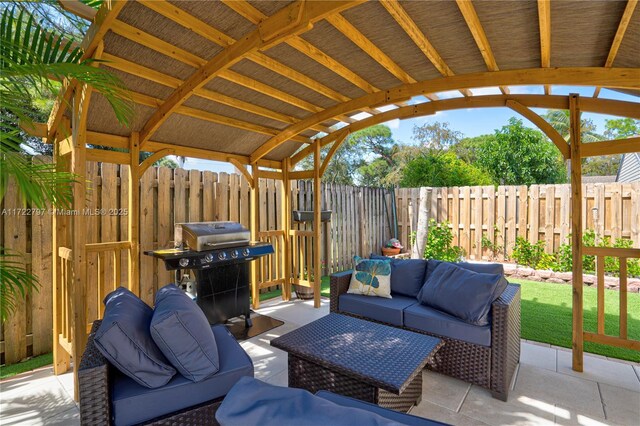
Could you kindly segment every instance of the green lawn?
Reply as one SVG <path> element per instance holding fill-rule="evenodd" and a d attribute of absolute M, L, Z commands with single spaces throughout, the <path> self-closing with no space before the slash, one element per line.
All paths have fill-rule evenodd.
<path fill-rule="evenodd" d="M 0 379 L 4 379 L 24 372 L 29 371 L 48 365 L 52 364 L 53 360 L 53 356 L 52 353 L 47 353 L 49 354 L 40 355 L 19 363 L 7 366 L 0 367 Z"/>
<path fill-rule="evenodd" d="M 522 284 L 521 321 L 521 338 L 571 348 L 572 330 L 572 286 L 568 285 L 526 281 L 513 279 L 511 282 Z M 605 290 L 605 333 L 617 336 L 619 329 L 618 317 L 619 309 L 618 291 Z M 585 341 L 585 351 L 611 357 L 640 362 L 640 352 L 592 343 Z M 597 297 L 595 288 L 584 287 L 584 325 L 585 331 L 596 332 L 597 316 Z M 640 341 L 640 294 L 634 293 L 628 293 L 628 337 Z"/>
<path fill-rule="evenodd" d="M 537 282 L 513 279 L 511 282 L 522 284 L 521 321 L 521 335 L 524 339 L 552 344 L 558 346 L 570 348 L 572 335 L 572 287 L 568 285 Z M 618 331 L 618 325 L 619 300 L 617 291 L 605 290 L 605 330 L 608 334 L 617 335 Z M 640 352 L 586 342 L 584 351 L 612 357 L 640 362 Z M 640 340 L 640 294 L 634 293 L 628 293 L 628 333 L 630 338 Z M 596 309 L 596 289 L 584 287 L 584 326 L 586 331 L 595 331 L 597 318 Z M 329 277 L 322 277 L 322 296 L 329 297 Z M 262 300 L 280 296 L 280 290 L 260 295 Z"/>

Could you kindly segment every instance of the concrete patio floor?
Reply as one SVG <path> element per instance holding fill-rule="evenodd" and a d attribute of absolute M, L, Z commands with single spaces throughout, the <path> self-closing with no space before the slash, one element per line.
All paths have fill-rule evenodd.
<path fill-rule="evenodd" d="M 578 373 L 571 371 L 571 354 L 569 350 L 523 340 L 520 364 L 507 403 L 493 399 L 487 390 L 467 383 L 424 370 L 423 401 L 411 410 L 412 414 L 456 425 L 623 425 L 627 426 L 640 425 L 640 365 L 593 355 L 585 355 L 585 373 Z M 50 366 L 0 382 L 0 425 L 80 425 L 78 408 L 72 398 L 73 390 L 72 373 L 54 377 Z M 270 340 L 329 313 L 328 299 L 323 299 L 321 309 L 313 309 L 313 303 L 298 301 L 287 303 L 274 299 L 264 304 L 257 312 L 282 320 L 286 324 L 241 343 L 253 360 L 256 378 L 281 386 L 287 386 L 287 358 L 285 353 L 269 345 Z"/>

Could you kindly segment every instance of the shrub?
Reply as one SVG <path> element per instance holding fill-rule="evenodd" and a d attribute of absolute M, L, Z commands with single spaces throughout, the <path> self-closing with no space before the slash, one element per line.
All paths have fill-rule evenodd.
<path fill-rule="evenodd" d="M 554 269 L 556 265 L 555 257 L 544 252 L 545 241 L 538 241 L 534 244 L 521 237 L 516 237 L 516 241 L 514 247 L 512 255 L 513 259 L 519 264 L 525 265 L 535 269 Z"/>
<path fill-rule="evenodd" d="M 453 262 L 461 260 L 464 255 L 464 250 L 460 247 L 452 245 L 454 236 L 450 228 L 450 224 L 446 221 L 438 223 L 432 218 L 429 222 L 428 234 L 424 254 L 424 259 L 434 259 Z"/>

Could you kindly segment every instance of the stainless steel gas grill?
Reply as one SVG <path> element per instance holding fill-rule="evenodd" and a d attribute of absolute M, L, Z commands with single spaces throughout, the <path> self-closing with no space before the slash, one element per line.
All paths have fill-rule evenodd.
<path fill-rule="evenodd" d="M 249 262 L 266 255 L 274 253 L 273 247 L 269 243 L 251 242 L 249 231 L 240 224 L 233 222 L 196 222 L 176 224 L 174 236 L 176 248 L 144 252 L 146 254 L 163 260 L 167 269 L 176 271 L 176 282 L 178 282 L 182 270 L 193 270 L 196 281 L 196 301 L 203 311 L 211 324 L 224 323 L 230 318 L 244 315 L 246 327 L 251 327 L 250 310 L 250 295 Z"/>

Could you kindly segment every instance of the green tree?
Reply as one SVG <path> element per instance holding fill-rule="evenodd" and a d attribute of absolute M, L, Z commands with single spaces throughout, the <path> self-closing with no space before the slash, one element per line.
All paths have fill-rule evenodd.
<path fill-rule="evenodd" d="M 609 139 L 621 139 L 640 135 L 640 120 L 629 118 L 624 118 L 620 119 L 609 119 L 605 120 L 605 131 L 604 135 Z"/>
<path fill-rule="evenodd" d="M 464 138 L 457 143 L 451 146 L 449 150 L 457 155 L 457 157 L 469 164 L 473 164 L 477 162 L 477 153 L 479 149 L 487 140 L 495 138 L 495 135 L 489 134 L 487 135 L 481 135 L 476 137 Z"/>
<path fill-rule="evenodd" d="M 539 131 L 524 126 L 522 120 L 512 117 L 507 125 L 496 131 L 494 138 L 489 138 L 477 149 L 477 164 L 490 175 L 495 183 L 506 185 L 526 185 L 546 183 L 561 183 L 565 181 L 566 173 L 560 153 L 555 146 Z"/>
<path fill-rule="evenodd" d="M 56 82 L 68 78 L 92 86 L 95 91 L 101 93 L 113 108 L 116 116 L 122 124 L 128 124 L 133 112 L 133 107 L 120 80 L 103 69 L 91 66 L 92 60 L 82 60 L 83 51 L 72 43 L 63 33 L 43 27 L 27 9 L 29 4 L 21 2 L 11 8 L 4 8 L 0 24 L 0 201 L 2 199 L 10 178 L 14 181 L 25 205 L 42 209 L 49 203 L 57 207 L 69 207 L 72 197 L 72 187 L 75 176 L 57 171 L 55 164 L 34 162 L 24 150 L 24 141 L 19 125 L 21 121 L 26 127 L 32 125 L 32 103 L 24 101 L 35 95 L 43 98 L 46 91 L 55 91 Z M 37 278 L 28 272 L 19 260 L 22 255 L 0 247 L 0 316 L 3 320 L 30 290 L 37 288 Z"/>
<path fill-rule="evenodd" d="M 582 161 L 582 171 L 584 176 L 601 176 L 616 175 L 622 158 L 620 154 L 586 158 Z M 635 136 L 640 135 L 640 120 L 636 120 L 631 118 L 624 118 L 620 119 L 609 119 L 605 120 L 605 129 L 604 136 L 608 139 L 612 140 L 617 139 L 622 139 Z"/>
<path fill-rule="evenodd" d="M 436 153 L 428 152 L 424 152 L 410 161 L 405 166 L 402 172 L 402 179 L 400 183 L 401 187 L 416 187 L 427 186 L 438 187 L 461 186 L 488 185 L 493 183 L 490 175 L 474 166 L 467 163 L 461 160 L 452 152 Z"/>
<path fill-rule="evenodd" d="M 570 138 L 570 112 L 567 110 L 550 110 L 542 116 L 567 142 Z M 582 119 L 581 120 L 581 142 L 596 142 L 604 139 L 604 136 L 598 133 L 596 126 L 591 119 Z"/>

